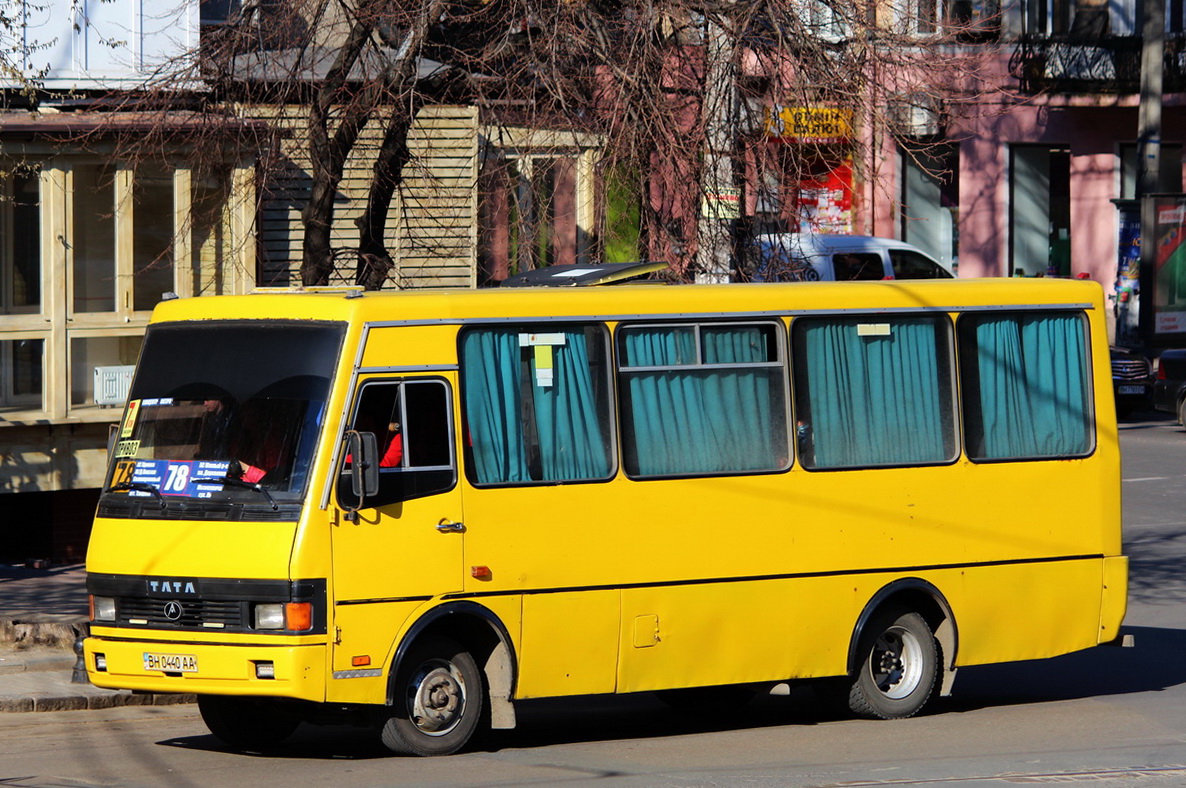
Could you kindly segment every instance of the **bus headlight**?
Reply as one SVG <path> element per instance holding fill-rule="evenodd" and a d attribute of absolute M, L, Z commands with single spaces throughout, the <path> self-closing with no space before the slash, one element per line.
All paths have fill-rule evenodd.
<path fill-rule="evenodd" d="M 95 621 L 107 621 L 114 622 L 116 619 L 116 606 L 114 597 L 96 596 L 92 595 L 90 598 L 91 611 L 91 619 Z"/>
<path fill-rule="evenodd" d="M 285 628 L 284 603 L 270 603 L 268 604 L 256 604 L 254 611 L 254 628 L 265 630 L 281 630 Z"/>
<path fill-rule="evenodd" d="M 297 632 L 310 630 L 313 626 L 312 617 L 312 604 L 307 602 L 290 602 L 288 603 L 265 603 L 257 604 L 254 609 L 254 628 L 262 630 L 284 630 Z"/>

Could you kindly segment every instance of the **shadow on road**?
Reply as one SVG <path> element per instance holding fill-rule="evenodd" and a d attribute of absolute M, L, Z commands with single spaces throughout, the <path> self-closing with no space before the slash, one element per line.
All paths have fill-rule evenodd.
<path fill-rule="evenodd" d="M 787 725 L 812 725 L 845 720 L 834 704 L 824 702 L 806 687 L 797 687 L 790 697 L 759 697 L 749 705 L 718 714 L 692 715 L 672 709 L 649 693 L 529 701 L 518 704 L 519 727 L 511 731 L 495 731 L 474 749 L 489 751 L 544 747 L 553 745 L 612 740 L 653 738 Z M 953 697 L 936 699 L 929 714 L 964 713 L 986 708 L 1162 690 L 1186 682 L 1186 630 L 1139 627 L 1127 627 L 1122 632 L 1135 636 L 1134 648 L 1101 647 L 1050 659 L 960 669 Z M 304 726 L 287 742 L 266 754 L 270 757 L 301 759 L 370 759 L 387 755 L 374 733 L 361 729 Z M 229 749 L 211 735 L 200 735 L 160 741 L 160 745 L 228 753 Z"/>
<path fill-rule="evenodd" d="M 1186 683 L 1186 662 L 1181 657 L 1186 651 L 1186 630 L 1145 627 L 1124 627 L 1121 632 L 1135 636 L 1134 647 L 1099 647 L 1055 658 L 960 669 L 952 697 L 944 702 L 942 710 L 967 710 L 976 708 L 1155 691 Z"/>

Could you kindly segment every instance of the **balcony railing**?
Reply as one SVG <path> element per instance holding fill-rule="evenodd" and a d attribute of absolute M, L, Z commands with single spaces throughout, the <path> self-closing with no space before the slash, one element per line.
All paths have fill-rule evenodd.
<path fill-rule="evenodd" d="M 1139 93 L 1142 40 L 1139 36 L 1098 36 L 1089 38 L 1065 35 L 1029 36 L 1020 38 L 1010 59 L 1010 70 L 1024 92 L 1033 93 L 1047 92 L 1056 93 L 1117 94 Z M 1166 35 L 1164 61 L 1164 92 L 1186 92 L 1186 34 L 1172 33 Z"/>

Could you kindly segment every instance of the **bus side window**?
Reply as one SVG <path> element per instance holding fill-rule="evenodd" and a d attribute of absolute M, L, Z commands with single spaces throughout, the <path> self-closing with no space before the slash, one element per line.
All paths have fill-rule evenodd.
<path fill-rule="evenodd" d="M 438 379 L 366 382 L 360 392 L 350 429 L 375 434 L 378 440 L 380 481 L 378 494 L 365 500 L 364 506 L 378 506 L 439 493 L 452 489 L 456 482 L 450 391 L 446 382 Z M 339 475 L 338 500 L 347 508 L 358 504 L 351 489 L 348 474 Z"/>

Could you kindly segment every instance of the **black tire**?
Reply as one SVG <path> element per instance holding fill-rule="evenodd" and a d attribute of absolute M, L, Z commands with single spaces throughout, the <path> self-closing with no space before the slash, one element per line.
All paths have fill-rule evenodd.
<path fill-rule="evenodd" d="M 198 699 L 199 710 L 203 720 L 212 734 L 225 743 L 235 748 L 255 751 L 269 749 L 281 743 L 293 733 L 300 721 L 297 717 L 285 714 L 283 707 L 269 699 L 202 695 Z"/>
<path fill-rule="evenodd" d="M 734 717 L 737 711 L 750 703 L 756 693 L 750 687 L 731 685 L 719 686 L 699 687 L 663 690 L 655 691 L 655 696 L 671 708 L 683 714 L 702 717 Z"/>
<path fill-rule="evenodd" d="M 1177 408 L 1177 416 L 1179 425 L 1186 427 L 1186 398 L 1185 398 L 1179 402 Z"/>
<path fill-rule="evenodd" d="M 858 655 L 862 658 L 849 693 L 849 709 L 859 716 L 876 719 L 898 719 L 912 716 L 921 710 L 930 698 L 938 676 L 939 648 L 930 627 L 920 614 L 903 608 L 890 608 L 872 618 L 861 637 Z"/>
<path fill-rule="evenodd" d="M 449 755 L 458 751 L 471 739 L 484 715 L 485 693 L 482 675 L 473 657 L 458 643 L 448 638 L 425 636 L 412 646 L 398 669 L 393 710 L 381 728 L 381 741 L 388 749 L 397 754 L 425 756 Z"/>

